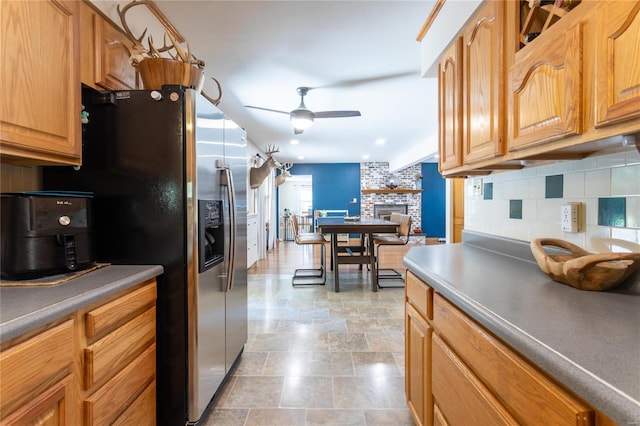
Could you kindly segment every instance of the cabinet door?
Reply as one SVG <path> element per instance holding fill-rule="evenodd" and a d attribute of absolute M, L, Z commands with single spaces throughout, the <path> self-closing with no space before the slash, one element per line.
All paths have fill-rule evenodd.
<path fill-rule="evenodd" d="M 76 379 L 74 374 L 69 375 L 29 401 L 17 411 L 2 421 L 3 426 L 23 425 L 54 426 L 68 425 L 72 426 L 76 425 L 76 397 L 75 399 Z"/>
<path fill-rule="evenodd" d="M 598 14 L 597 44 L 596 59 L 596 79 L 595 126 L 599 127 L 630 119 L 640 118 L 640 56 L 638 52 L 640 48 L 640 2 L 620 1 L 615 2 L 611 1 L 606 4 Z"/>
<path fill-rule="evenodd" d="M 474 16 L 471 24 L 463 31 L 463 135 L 464 163 L 469 164 L 479 160 L 504 155 L 504 85 L 504 81 L 497 76 L 505 75 L 504 64 L 504 56 L 505 2 L 485 2 Z"/>
<path fill-rule="evenodd" d="M 132 44 L 128 37 L 112 24 L 98 14 L 94 14 L 95 44 L 95 81 L 97 85 L 109 90 L 131 90 L 136 89 L 136 82 L 137 78 L 136 69 L 130 63 L 131 50 Z"/>
<path fill-rule="evenodd" d="M 432 329 L 428 322 L 407 302 L 406 309 L 405 335 L 406 339 L 405 346 L 406 350 L 405 359 L 405 388 L 407 404 L 417 425 L 431 425 L 433 421 L 430 372 L 431 368 L 431 337 Z"/>
<path fill-rule="evenodd" d="M 517 53 L 514 65 L 510 68 L 509 79 L 509 150 L 513 151 L 555 140 L 572 135 L 580 134 L 583 130 L 583 121 L 582 106 L 583 102 L 582 63 L 582 24 L 579 23 L 556 36 L 553 43 L 532 43 Z"/>
<path fill-rule="evenodd" d="M 80 113 L 79 54 L 78 31 L 79 27 L 78 1 L 49 0 L 45 1 L 0 1 L 0 38 L 2 42 L 0 80 L 0 150 L 4 161 L 26 164 L 80 164 L 81 151 L 80 134 Z"/>
<path fill-rule="evenodd" d="M 66 418 L 67 424 L 75 424 L 76 397 L 77 381 L 73 373 L 74 351 L 74 320 L 68 320 L 41 333 L 0 353 L 0 416 L 2 424 L 23 424 L 31 422 L 35 424 L 65 424 L 59 420 Z"/>
<path fill-rule="evenodd" d="M 491 393 L 464 364 L 441 338 L 434 332 L 432 338 L 432 375 L 433 397 L 439 408 L 440 413 L 439 417 L 443 417 L 448 425 L 480 425 L 517 425 L 518 423 Z"/>
<path fill-rule="evenodd" d="M 451 46 L 443 53 L 438 72 L 439 107 L 439 161 L 440 171 L 462 166 L 462 152 L 461 139 L 462 129 L 461 116 L 462 82 L 461 66 L 462 62 L 462 38 L 457 38 Z"/>

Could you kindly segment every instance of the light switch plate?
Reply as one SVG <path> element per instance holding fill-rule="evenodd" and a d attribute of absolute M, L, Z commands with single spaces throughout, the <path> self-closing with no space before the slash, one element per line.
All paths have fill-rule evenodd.
<path fill-rule="evenodd" d="M 579 232 L 580 224 L 579 212 L 580 212 L 580 202 L 571 202 L 569 203 L 562 204 L 561 209 L 561 230 L 564 232 L 571 232 L 575 233 Z"/>

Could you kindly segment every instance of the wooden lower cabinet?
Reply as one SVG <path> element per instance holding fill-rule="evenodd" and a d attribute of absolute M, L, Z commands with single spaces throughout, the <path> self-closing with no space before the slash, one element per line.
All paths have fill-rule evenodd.
<path fill-rule="evenodd" d="M 431 363 L 431 336 L 432 328 L 429 324 L 411 305 L 406 303 L 406 329 L 405 333 L 406 343 L 405 361 L 407 372 L 405 379 L 405 387 L 407 404 L 418 425 L 430 424 L 433 413 L 429 408 L 432 404 L 431 392 L 428 367 Z"/>
<path fill-rule="evenodd" d="M 74 373 L 75 356 L 74 349 L 74 320 L 70 319 L 0 352 L 0 424 L 5 425 L 29 424 L 46 425 L 76 424 L 77 378 Z"/>
<path fill-rule="evenodd" d="M 414 274 L 407 272 L 405 296 L 405 317 L 406 391 L 407 403 L 417 425 L 462 425 L 479 424 L 503 425 L 517 424 L 592 425 L 603 426 L 613 424 L 607 417 L 585 403 L 544 374 L 478 324 Z"/>
<path fill-rule="evenodd" d="M 132 288 L 70 315 L 25 336 L 4 343 L 0 355 L 0 425 L 95 425 L 120 424 L 155 425 L 156 401 L 155 385 L 156 371 L 155 318 L 156 314 L 156 280 L 150 279 Z"/>

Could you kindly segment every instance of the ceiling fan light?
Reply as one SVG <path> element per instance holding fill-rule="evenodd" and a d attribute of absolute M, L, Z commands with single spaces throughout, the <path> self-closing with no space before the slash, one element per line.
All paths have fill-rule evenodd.
<path fill-rule="evenodd" d="M 300 130 L 305 130 L 309 128 L 313 123 L 314 117 L 313 112 L 307 110 L 303 110 L 297 109 L 299 110 L 295 110 L 291 113 L 290 120 L 294 128 Z"/>

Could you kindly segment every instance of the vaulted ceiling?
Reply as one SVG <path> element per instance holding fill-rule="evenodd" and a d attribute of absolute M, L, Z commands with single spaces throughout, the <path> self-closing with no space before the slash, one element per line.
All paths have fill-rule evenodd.
<path fill-rule="evenodd" d="M 437 84 L 434 78 L 421 78 L 420 44 L 415 37 L 433 8 L 435 1 L 264 1 L 156 1 L 157 6 L 186 39 L 193 53 L 206 62 L 205 75 L 220 80 L 223 91 L 220 107 L 229 117 L 246 129 L 250 141 L 260 148 L 271 145 L 279 146 L 278 160 L 298 163 L 387 162 L 395 169 L 432 158 L 437 149 Z M 250 105 L 288 112 L 298 107 L 300 99 L 295 89 L 301 85 L 312 88 L 305 98 L 306 107 L 313 111 L 342 110 L 360 110 L 361 117 L 333 118 L 316 118 L 312 126 L 301 134 L 295 135 L 288 115 L 264 110 L 245 108 Z M 116 22 L 120 23 L 115 8 L 117 4 L 124 5 L 127 1 L 93 1 Z M 149 21 L 127 14 L 132 29 L 138 28 L 140 34 Z M 207 81 L 203 90 L 213 96 L 217 95 L 214 82 Z"/>

